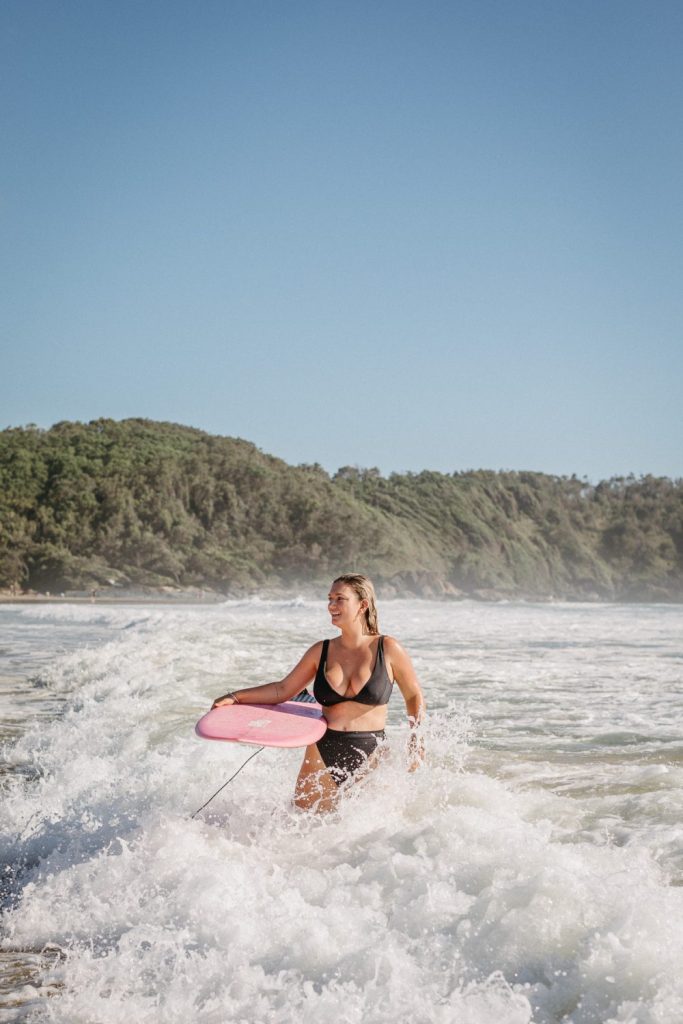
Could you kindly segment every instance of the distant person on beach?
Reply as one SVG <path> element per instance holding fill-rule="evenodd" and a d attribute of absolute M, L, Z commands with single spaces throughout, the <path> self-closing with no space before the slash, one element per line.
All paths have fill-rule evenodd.
<path fill-rule="evenodd" d="M 288 675 L 279 681 L 228 693 L 214 701 L 213 708 L 231 704 L 278 704 L 294 698 L 313 680 L 313 696 L 322 706 L 328 725 L 326 732 L 318 742 L 307 747 L 297 781 L 294 802 L 300 809 L 325 811 L 335 808 L 342 784 L 359 779 L 377 764 L 384 739 L 388 704 L 395 682 L 404 698 L 411 732 L 409 743 L 409 766 L 412 771 L 422 759 L 422 745 L 417 730 L 424 713 L 424 702 L 421 689 L 409 656 L 393 637 L 380 635 L 374 588 L 370 580 L 362 574 L 345 574 L 334 580 L 328 596 L 328 608 L 332 623 L 342 632 L 339 637 L 314 643 Z"/>

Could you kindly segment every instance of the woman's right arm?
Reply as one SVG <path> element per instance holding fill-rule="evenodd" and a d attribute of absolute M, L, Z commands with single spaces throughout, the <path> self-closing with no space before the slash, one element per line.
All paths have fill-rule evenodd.
<path fill-rule="evenodd" d="M 278 704 L 288 700 L 297 695 L 315 676 L 322 649 L 322 642 L 318 642 L 307 651 L 290 673 L 281 680 L 228 693 L 214 700 L 211 709 L 236 703 L 243 704 Z"/>

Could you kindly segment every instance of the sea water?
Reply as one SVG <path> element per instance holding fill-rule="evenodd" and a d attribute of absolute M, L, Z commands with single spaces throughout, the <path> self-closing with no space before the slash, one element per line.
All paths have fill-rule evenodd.
<path fill-rule="evenodd" d="M 333 634 L 323 601 L 233 602 L 207 607 L 48 605 L 0 607 L 0 711 L 6 744 L 2 826 L 2 912 L 3 1020 L 73 1024 L 227 1024 L 289 1024 L 410 1022 L 414 1024 L 677 1024 L 683 1020 L 683 619 L 680 607 L 386 602 L 380 607 L 382 630 L 398 637 L 413 658 L 428 705 L 423 767 L 407 772 L 405 708 L 398 690 L 391 698 L 388 729 L 391 753 L 365 783 L 352 789 L 335 815 L 319 816 L 293 811 L 290 799 L 302 752 L 263 749 L 194 820 L 191 815 L 245 760 L 252 748 L 199 740 L 193 725 L 218 694 L 282 677 L 315 639 Z"/>

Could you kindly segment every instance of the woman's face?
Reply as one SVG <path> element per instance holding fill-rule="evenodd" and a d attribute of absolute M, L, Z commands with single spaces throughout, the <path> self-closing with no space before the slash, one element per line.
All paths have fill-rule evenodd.
<path fill-rule="evenodd" d="M 362 617 L 368 601 L 361 601 L 351 587 L 346 584 L 339 584 L 333 583 L 328 596 L 328 609 L 333 624 L 339 628 L 351 624 Z"/>

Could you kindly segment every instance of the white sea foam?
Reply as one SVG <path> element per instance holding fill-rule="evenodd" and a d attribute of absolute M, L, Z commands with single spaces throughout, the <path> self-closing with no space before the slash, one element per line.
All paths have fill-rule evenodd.
<path fill-rule="evenodd" d="M 307 601 L 265 602 L 189 608 L 55 606 L 21 610 L 40 652 L 36 699 L 58 699 L 60 714 L 33 722 L 12 746 L 11 763 L 35 765 L 37 778 L 10 777 L 4 804 L 3 858 L 7 864 L 3 949 L 37 955 L 44 947 L 42 989 L 27 974 L 21 1007 L 6 1019 L 76 1024 L 169 1022 L 303 1024 L 332 1017 L 347 1024 L 408 1020 L 423 1024 L 670 1024 L 683 1020 L 683 917 L 683 848 L 681 813 L 683 650 L 679 608 L 486 606 L 391 602 L 383 607 L 382 627 L 398 636 L 414 656 L 431 709 L 426 735 L 428 762 L 416 773 L 405 772 L 401 695 L 392 698 L 389 729 L 392 756 L 328 818 L 292 812 L 290 799 L 300 753 L 264 749 L 194 821 L 189 816 L 249 755 L 247 747 L 199 741 L 191 727 L 215 694 L 284 674 L 313 639 L 331 633 L 323 607 Z M 49 644 L 72 648 L 46 662 Z"/>

